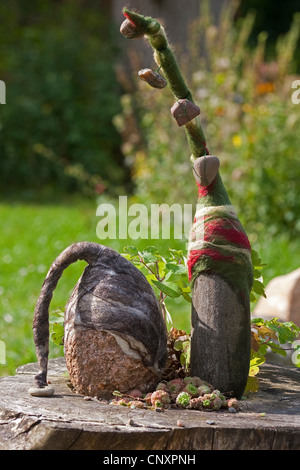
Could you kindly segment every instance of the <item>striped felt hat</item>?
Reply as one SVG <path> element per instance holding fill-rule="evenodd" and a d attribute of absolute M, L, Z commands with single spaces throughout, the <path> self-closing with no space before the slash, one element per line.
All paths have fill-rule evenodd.
<path fill-rule="evenodd" d="M 188 248 L 188 272 L 192 287 L 198 275 L 204 272 L 209 272 L 223 276 L 234 289 L 243 305 L 248 304 L 253 282 L 253 269 L 251 259 L 251 246 L 245 231 L 231 203 L 219 173 L 218 174 L 208 186 L 201 186 L 197 181 L 199 198 L 193 224 L 190 232 Z"/>

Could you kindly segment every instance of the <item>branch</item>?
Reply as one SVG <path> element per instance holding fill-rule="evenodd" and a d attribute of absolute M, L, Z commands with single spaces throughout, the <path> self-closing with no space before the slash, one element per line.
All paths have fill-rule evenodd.
<path fill-rule="evenodd" d="M 162 70 L 169 86 L 176 100 L 189 100 L 182 103 L 181 102 L 177 108 L 181 105 L 180 117 L 184 115 L 189 116 L 188 106 L 192 103 L 195 110 L 195 107 L 191 91 L 189 90 L 181 73 L 176 59 L 169 44 L 164 28 L 157 20 L 150 17 L 146 17 L 130 10 L 125 7 L 123 13 L 126 19 L 122 24 L 120 30 L 123 35 L 131 40 L 145 36 L 154 51 L 154 58 L 160 70 Z M 194 158 L 197 158 L 208 153 L 204 134 L 198 118 L 184 124 L 189 145 Z"/>

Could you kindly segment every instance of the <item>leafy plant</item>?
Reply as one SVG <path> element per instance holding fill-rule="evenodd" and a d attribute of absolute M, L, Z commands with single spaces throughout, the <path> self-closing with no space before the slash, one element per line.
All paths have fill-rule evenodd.
<path fill-rule="evenodd" d="M 256 376 L 259 372 L 259 368 L 266 360 L 266 354 L 269 348 L 275 353 L 285 356 L 287 355 L 287 348 L 282 346 L 291 343 L 293 349 L 297 350 L 298 344 L 293 344 L 300 332 L 300 328 L 293 322 L 279 322 L 277 317 L 267 320 L 260 318 L 253 318 L 251 322 L 251 354 L 249 375 L 245 391 L 245 393 L 258 391 L 259 383 Z M 263 281 L 262 270 L 265 265 L 255 250 L 251 250 L 254 278 L 253 286 L 250 297 L 251 302 L 256 302 L 260 296 L 266 297 Z M 295 365 L 300 368 L 300 362 L 295 361 Z"/>
<path fill-rule="evenodd" d="M 265 320 L 261 318 L 254 318 L 252 321 L 252 348 L 261 355 L 265 355 L 269 347 L 272 351 L 286 357 L 286 349 L 279 345 L 293 342 L 300 332 L 300 328 L 292 321 L 286 322 L 279 322 L 277 317 L 270 320 Z"/>
<path fill-rule="evenodd" d="M 52 312 L 52 317 L 56 318 L 55 319 L 55 320 L 50 321 L 50 338 L 52 342 L 59 346 L 63 344 L 64 332 L 64 312 L 59 309 L 54 312 Z"/>
<path fill-rule="evenodd" d="M 256 250 L 252 249 L 251 252 L 251 256 L 253 268 L 253 274 L 254 280 L 252 289 L 250 295 L 250 301 L 252 302 L 256 302 L 260 296 L 266 297 L 263 281 L 262 274 L 262 270 L 265 265 L 262 261 L 258 254 Z"/>
<path fill-rule="evenodd" d="M 269 348 L 274 352 L 284 357 L 287 356 L 287 350 L 295 350 L 297 355 L 298 361 L 295 361 L 295 366 L 300 368 L 300 346 L 295 340 L 300 333 L 300 328 L 293 322 L 279 322 L 277 317 L 270 320 L 266 320 L 261 318 L 253 318 L 251 324 L 251 351 L 250 368 L 248 380 L 245 392 L 255 392 L 258 390 L 259 384 L 257 377 L 256 377 L 259 372 L 259 368 L 266 360 L 266 354 Z M 285 346 L 290 343 L 291 345 L 291 349 Z"/>
<path fill-rule="evenodd" d="M 186 301 L 191 302 L 190 290 L 186 265 L 186 260 L 182 250 L 169 249 L 169 256 L 163 257 L 155 246 L 149 246 L 140 251 L 134 246 L 130 245 L 124 248 L 123 256 L 130 261 L 145 274 L 148 281 L 158 293 L 158 298 L 161 305 L 165 320 L 169 323 L 172 323 L 172 317 L 166 306 L 166 297 L 176 299 L 182 296 Z"/>
<path fill-rule="evenodd" d="M 179 330 L 172 326 L 168 333 L 167 347 L 168 351 L 168 357 L 166 366 L 163 378 L 166 380 L 170 380 L 174 379 L 178 377 L 184 377 L 189 374 L 190 356 L 190 343 L 191 335 L 187 333 L 183 330 Z"/>

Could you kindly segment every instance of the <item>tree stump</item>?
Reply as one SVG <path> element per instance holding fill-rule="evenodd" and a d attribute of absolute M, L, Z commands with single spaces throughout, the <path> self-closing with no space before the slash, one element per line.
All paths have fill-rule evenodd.
<path fill-rule="evenodd" d="M 168 409 L 159 413 L 152 410 L 132 409 L 121 406 L 105 404 L 97 400 L 85 401 L 83 395 L 73 393 L 68 386 L 68 380 L 65 375 L 66 368 L 64 358 L 50 359 L 48 377 L 55 389 L 55 394 L 50 398 L 30 396 L 28 390 L 38 369 L 38 364 L 28 364 L 18 368 L 16 376 L 0 378 L 0 450 L 107 450 L 112 451 L 141 450 L 152 451 L 156 450 L 172 452 L 184 450 L 189 451 L 205 450 L 300 450 L 300 369 L 265 364 L 260 371 L 260 390 L 251 399 L 241 402 L 240 412 L 231 413 L 226 410 L 215 412 L 190 410 Z"/>

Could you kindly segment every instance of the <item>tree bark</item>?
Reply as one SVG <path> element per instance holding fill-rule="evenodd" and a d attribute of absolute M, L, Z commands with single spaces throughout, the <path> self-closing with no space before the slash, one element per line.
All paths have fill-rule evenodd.
<path fill-rule="evenodd" d="M 221 276 L 213 274 L 200 274 L 195 282 L 193 292 L 192 320 L 191 355 L 191 374 L 202 378 L 224 393 L 228 392 L 233 396 L 240 398 L 244 391 L 248 377 L 251 346 L 250 325 L 250 308 L 245 310 L 231 287 Z"/>

